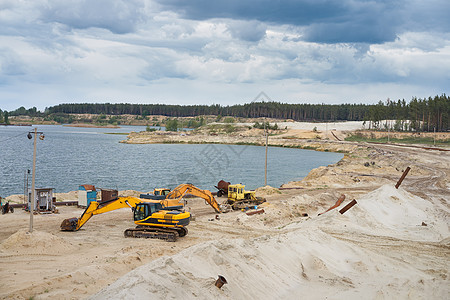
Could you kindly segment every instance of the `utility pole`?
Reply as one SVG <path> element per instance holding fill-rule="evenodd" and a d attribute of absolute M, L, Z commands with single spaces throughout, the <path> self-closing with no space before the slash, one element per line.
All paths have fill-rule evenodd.
<path fill-rule="evenodd" d="M 387 123 L 388 125 L 388 143 L 390 143 L 390 126 L 390 121 L 388 121 L 389 123 Z"/>
<path fill-rule="evenodd" d="M 263 185 L 267 186 L 267 170 L 268 152 L 268 129 L 266 127 L 266 122 L 264 119 L 264 123 L 265 141 L 265 184 Z"/>
<path fill-rule="evenodd" d="M 436 128 L 434 125 L 434 139 L 433 146 L 437 145 L 436 144 Z"/>
<path fill-rule="evenodd" d="M 32 233 L 33 231 L 33 216 L 35 209 L 35 180 L 36 162 L 36 158 L 37 138 L 37 128 L 35 128 L 34 132 L 29 132 L 27 136 L 29 140 L 30 138 L 31 140 L 31 133 L 34 133 L 34 142 L 33 159 L 32 180 L 32 190 L 30 202 L 30 209 L 29 207 L 30 213 L 30 219 L 29 232 Z M 41 134 L 40 139 L 41 139 L 45 138 L 42 132 L 38 132 Z"/>

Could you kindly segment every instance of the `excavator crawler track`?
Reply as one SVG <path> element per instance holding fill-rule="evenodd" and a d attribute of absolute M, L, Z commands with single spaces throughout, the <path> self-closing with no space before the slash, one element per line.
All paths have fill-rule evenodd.
<path fill-rule="evenodd" d="M 143 238 L 155 238 L 164 240 L 170 242 L 175 242 L 180 235 L 177 229 L 157 228 L 149 227 L 151 228 L 138 227 L 132 228 L 124 230 L 124 237 Z M 188 232 L 186 228 L 186 232 L 184 235 Z"/>

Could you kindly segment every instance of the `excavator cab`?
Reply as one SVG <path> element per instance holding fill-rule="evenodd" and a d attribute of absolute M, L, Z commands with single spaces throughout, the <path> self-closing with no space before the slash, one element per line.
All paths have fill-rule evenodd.
<path fill-rule="evenodd" d="M 245 191 L 245 185 L 239 184 L 228 185 L 228 198 L 234 201 L 237 201 L 251 198 L 251 192 Z"/>
<path fill-rule="evenodd" d="M 134 221 L 141 221 L 152 215 L 154 213 L 164 209 L 160 203 L 138 203 L 134 209 Z"/>
<path fill-rule="evenodd" d="M 171 190 L 167 188 L 155 188 L 153 194 L 156 196 L 165 196 L 169 194 Z"/>

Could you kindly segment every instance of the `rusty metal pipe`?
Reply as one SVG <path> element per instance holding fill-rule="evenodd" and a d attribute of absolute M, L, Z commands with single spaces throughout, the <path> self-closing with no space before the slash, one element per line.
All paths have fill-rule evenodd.
<path fill-rule="evenodd" d="M 353 200 L 340 210 L 339 213 L 343 214 L 352 207 L 356 204 L 357 204 L 357 202 L 354 198 Z"/>
<path fill-rule="evenodd" d="M 398 189 L 398 188 L 401 184 L 404 179 L 410 170 L 410 167 L 407 167 L 405 171 L 404 171 L 402 175 L 395 186 L 396 189 Z"/>
<path fill-rule="evenodd" d="M 218 275 L 218 278 L 215 283 L 215 286 L 219 288 L 219 289 L 225 284 L 227 284 L 227 280 L 223 277 L 224 276 Z"/>

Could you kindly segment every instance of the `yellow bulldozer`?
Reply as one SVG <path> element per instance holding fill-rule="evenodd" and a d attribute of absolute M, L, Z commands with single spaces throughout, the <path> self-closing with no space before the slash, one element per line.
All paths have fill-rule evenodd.
<path fill-rule="evenodd" d="M 254 190 L 245 190 L 245 185 L 241 184 L 229 184 L 228 187 L 228 195 L 227 204 L 231 205 L 232 209 L 235 210 L 242 209 L 246 208 L 250 206 L 259 205 L 265 202 L 267 199 L 260 197 L 256 197 Z"/>

